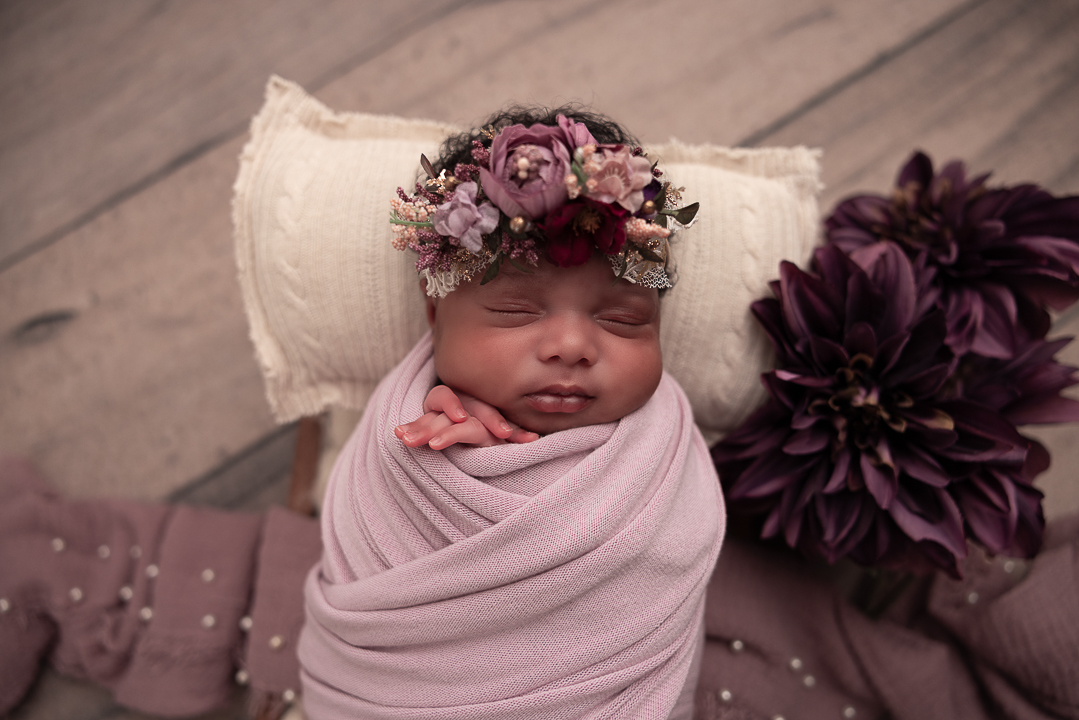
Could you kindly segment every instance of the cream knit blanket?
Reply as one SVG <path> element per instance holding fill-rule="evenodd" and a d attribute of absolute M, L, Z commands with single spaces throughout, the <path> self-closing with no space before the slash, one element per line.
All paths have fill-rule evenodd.
<path fill-rule="evenodd" d="M 437 451 L 407 448 L 392 434 L 394 426 L 420 417 L 425 396 L 436 380 L 428 335 L 380 385 L 332 473 L 322 517 L 324 556 L 306 583 L 307 620 L 299 646 L 307 714 L 313 720 L 341 718 L 494 719 L 669 718 L 696 684 L 694 657 L 701 641 L 704 592 L 722 542 L 725 515 L 716 475 L 684 394 L 668 375 L 646 406 L 617 422 L 554 433 L 529 444 Z"/>

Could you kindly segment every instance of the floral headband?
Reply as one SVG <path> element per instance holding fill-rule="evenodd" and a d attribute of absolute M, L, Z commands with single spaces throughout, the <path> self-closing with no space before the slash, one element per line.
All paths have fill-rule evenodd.
<path fill-rule="evenodd" d="M 412 197 L 400 188 L 391 202 L 395 249 L 417 251 L 416 269 L 427 281 L 427 295 L 440 298 L 483 271 L 481 283 L 492 281 L 504 261 L 528 273 L 522 262 L 537 267 L 541 249 L 553 264 L 566 268 L 586 263 L 597 248 L 609 258 L 615 276 L 646 287 L 661 289 L 672 287 L 666 269 L 669 256 L 670 223 L 686 227 L 693 221 L 700 203 L 678 208 L 682 189 L 659 180 L 663 173 L 645 156 L 641 148 L 597 143 L 585 125 L 558 115 L 557 126 L 513 124 L 498 131 L 482 130 L 486 141 L 472 140 L 472 163 L 458 163 L 448 178 L 444 169 L 437 177 L 429 160 L 421 155 L 421 164 L 429 176 L 424 184 L 417 183 Z"/>

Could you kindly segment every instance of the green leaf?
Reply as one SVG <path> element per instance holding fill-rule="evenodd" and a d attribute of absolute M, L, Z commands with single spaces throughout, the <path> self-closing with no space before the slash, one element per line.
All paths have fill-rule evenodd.
<path fill-rule="evenodd" d="M 491 252 L 495 253 L 499 250 L 500 244 L 500 236 L 496 231 L 483 236 L 485 245 Z"/>
<path fill-rule="evenodd" d="M 619 271 L 617 275 L 616 280 L 621 280 L 624 276 L 628 269 L 628 249 L 623 252 L 622 260 L 620 266 Z"/>
<path fill-rule="evenodd" d="M 485 285 L 494 279 L 498 274 L 500 267 L 502 255 L 500 253 L 495 255 L 490 266 L 488 268 L 481 280 L 481 285 Z"/>
<path fill-rule="evenodd" d="M 683 225 L 687 225 L 693 220 L 699 209 L 699 202 L 695 202 L 676 211 L 673 215 L 676 221 Z"/>
<path fill-rule="evenodd" d="M 523 273 L 532 274 L 534 271 L 521 264 L 510 256 L 504 256 L 511 264 L 514 267 Z"/>
<path fill-rule="evenodd" d="M 574 160 L 571 165 L 571 169 L 577 177 L 579 186 L 583 189 L 588 179 L 581 164 Z"/>
<path fill-rule="evenodd" d="M 662 264 L 664 261 L 662 257 L 646 246 L 640 245 L 634 245 L 634 249 L 641 254 L 642 257 L 653 262 Z"/>
<path fill-rule="evenodd" d="M 661 211 L 655 218 L 653 221 L 654 222 L 662 227 L 666 228 L 668 227 L 667 214 Z"/>

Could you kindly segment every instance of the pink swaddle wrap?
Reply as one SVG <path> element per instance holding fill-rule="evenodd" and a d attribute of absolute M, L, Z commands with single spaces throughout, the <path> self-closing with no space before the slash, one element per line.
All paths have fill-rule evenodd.
<path fill-rule="evenodd" d="M 484 448 L 408 449 L 392 433 L 396 425 L 416 419 L 435 378 L 429 334 L 379 386 L 357 431 L 346 446 L 331 475 L 322 517 L 323 559 L 310 573 L 305 587 L 307 619 L 298 649 L 303 672 L 305 713 L 313 720 L 340 718 L 545 718 L 668 718 L 684 690 L 695 685 L 693 661 L 701 640 L 704 593 L 722 541 L 725 515 L 717 478 L 684 393 L 667 374 L 647 404 L 618 422 L 557 432 L 531 443 Z"/>

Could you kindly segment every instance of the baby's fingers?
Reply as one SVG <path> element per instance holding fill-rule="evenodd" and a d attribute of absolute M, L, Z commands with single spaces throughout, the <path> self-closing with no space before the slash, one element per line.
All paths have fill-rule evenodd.
<path fill-rule="evenodd" d="M 475 417 L 470 417 L 466 421 L 453 424 L 430 439 L 428 444 L 431 449 L 442 450 L 454 444 L 464 444 L 485 447 L 501 443 L 503 440 L 491 434 L 487 428 Z"/>
<path fill-rule="evenodd" d="M 437 385 L 426 396 L 423 406 L 424 412 L 439 412 L 444 414 L 450 419 L 456 422 L 462 422 L 469 417 L 457 395 L 448 387 L 444 385 Z"/>
<path fill-rule="evenodd" d="M 517 427 L 515 427 L 511 435 L 507 439 L 508 442 L 513 443 L 528 443 L 539 439 L 540 436 L 536 433 Z"/>
<path fill-rule="evenodd" d="M 407 447 L 419 447 L 425 445 L 434 437 L 446 429 L 453 426 L 454 422 L 443 413 L 431 411 L 414 421 L 394 427 L 394 433 Z"/>

